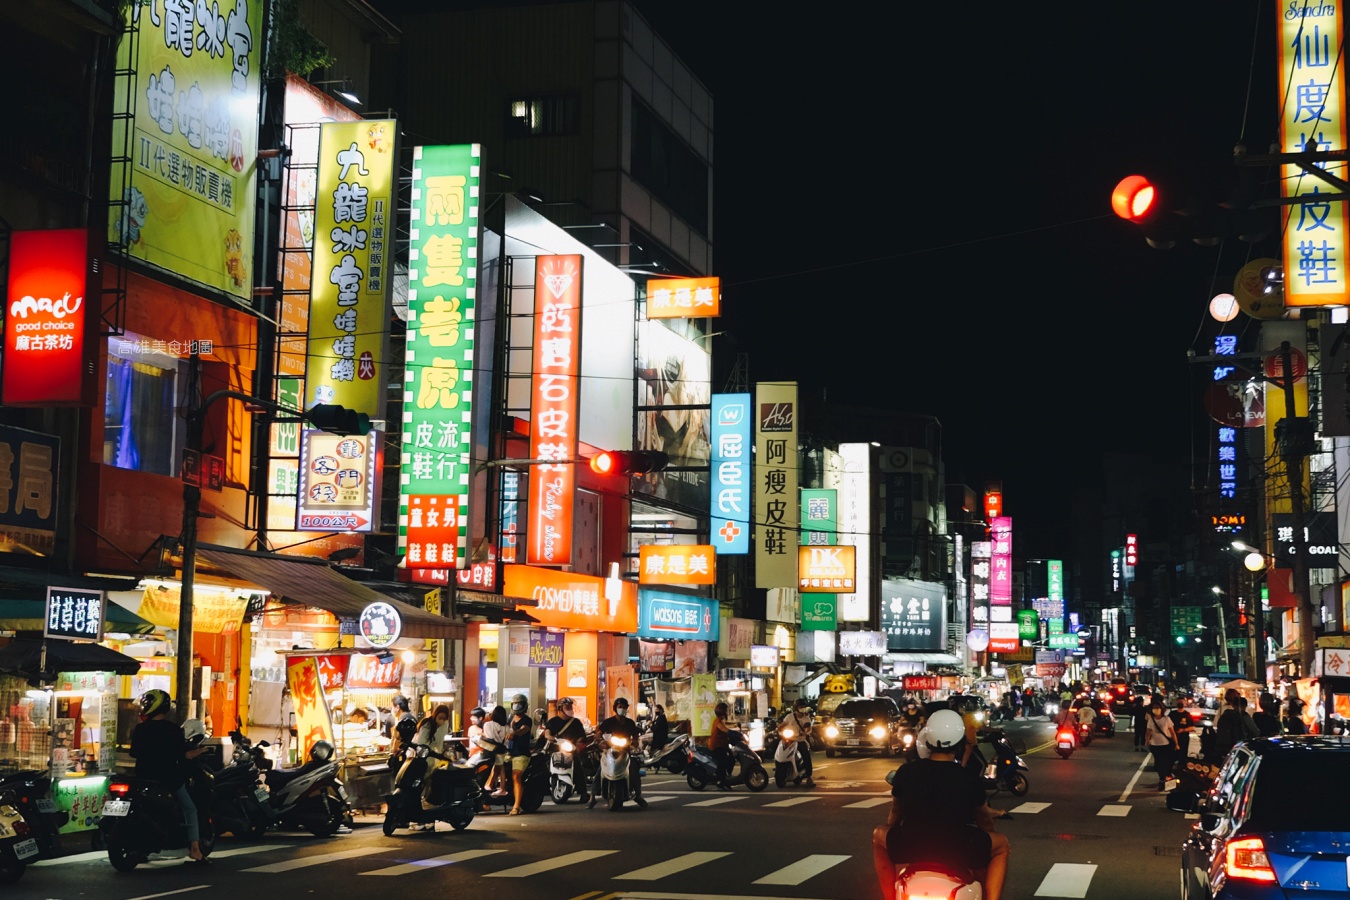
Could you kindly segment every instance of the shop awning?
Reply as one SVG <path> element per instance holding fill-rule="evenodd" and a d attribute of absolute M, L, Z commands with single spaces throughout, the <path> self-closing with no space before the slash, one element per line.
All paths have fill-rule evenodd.
<path fill-rule="evenodd" d="M 452 639 L 462 634 L 463 626 L 456 626 L 448 619 L 381 593 L 334 570 L 325 561 L 298 557 L 289 557 L 208 545 L 199 546 L 197 555 L 232 576 L 254 584 L 291 603 L 323 609 L 343 619 L 357 619 L 364 608 L 374 602 L 393 602 L 403 618 L 403 635 L 417 638 Z"/>
<path fill-rule="evenodd" d="M 0 648 L 0 673 L 22 676 L 34 684 L 53 680 L 59 672 L 111 672 L 121 675 L 133 675 L 140 671 L 141 661 L 97 644 L 56 639 L 47 640 L 46 668 L 40 666 L 43 639 L 16 639 Z"/>
<path fill-rule="evenodd" d="M 0 629 L 19 632 L 40 632 L 44 631 L 45 600 L 23 599 L 0 599 Z M 152 634 L 156 629 L 155 625 L 116 603 L 109 601 L 106 606 L 104 627 L 106 632 L 137 634 Z"/>

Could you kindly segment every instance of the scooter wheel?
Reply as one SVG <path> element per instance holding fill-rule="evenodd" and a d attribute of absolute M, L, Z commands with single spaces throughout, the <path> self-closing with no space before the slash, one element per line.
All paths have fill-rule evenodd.
<path fill-rule="evenodd" d="M 691 770 L 687 773 L 686 780 L 690 788 L 696 791 L 703 791 L 706 787 L 708 782 L 695 772 Z"/>
<path fill-rule="evenodd" d="M 1073 751 L 1065 749 L 1057 749 L 1057 753 L 1064 759 L 1068 759 Z"/>
<path fill-rule="evenodd" d="M 474 817 L 474 812 L 471 808 L 461 811 L 457 811 L 450 814 L 446 820 L 454 830 L 459 831 L 464 830 L 472 821 Z"/>
<path fill-rule="evenodd" d="M 391 810 L 387 812 L 382 825 L 383 834 L 387 837 L 392 836 L 400 825 L 393 811 Z"/>
<path fill-rule="evenodd" d="M 21 861 L 14 860 L 12 861 L 0 861 L 0 883 L 7 884 L 17 882 L 22 876 L 26 868 L 26 863 Z"/>
<path fill-rule="evenodd" d="M 678 755 L 674 754 L 668 758 L 667 767 L 671 774 L 678 775 L 684 771 L 685 763 L 684 759 Z"/>
<path fill-rule="evenodd" d="M 774 780 L 777 787 L 781 789 L 785 787 L 787 782 L 788 765 L 785 763 L 778 763 L 775 767 Z"/>
<path fill-rule="evenodd" d="M 1027 777 L 1023 774 L 1019 772 L 1012 776 L 1008 788 L 1011 794 L 1015 796 L 1023 796 L 1029 791 L 1029 783 Z"/>
<path fill-rule="evenodd" d="M 117 871 L 125 873 L 133 871 L 144 858 L 140 852 L 129 849 L 120 839 L 109 838 L 107 851 L 109 862 Z"/>
<path fill-rule="evenodd" d="M 763 790 L 768 786 L 769 778 L 767 771 L 761 766 L 756 766 L 745 775 L 745 783 L 748 789 L 753 792 L 758 792 Z"/>
<path fill-rule="evenodd" d="M 564 804 L 570 799 L 572 792 L 572 785 L 566 783 L 559 780 L 552 785 L 551 796 L 554 803 L 560 805 Z"/>

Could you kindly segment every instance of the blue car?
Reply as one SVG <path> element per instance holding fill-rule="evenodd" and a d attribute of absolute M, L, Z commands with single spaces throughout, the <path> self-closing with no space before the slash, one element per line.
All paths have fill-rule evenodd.
<path fill-rule="evenodd" d="M 1276 900 L 1350 897 L 1350 738 L 1314 736 L 1257 739 L 1240 744 L 1230 752 L 1210 792 L 1198 800 L 1199 820 L 1183 845 L 1180 877 L 1182 900 Z"/>

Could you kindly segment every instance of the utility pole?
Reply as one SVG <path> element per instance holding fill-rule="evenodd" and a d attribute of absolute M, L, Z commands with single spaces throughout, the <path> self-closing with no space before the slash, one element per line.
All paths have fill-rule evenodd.
<path fill-rule="evenodd" d="M 201 457 L 204 406 L 200 402 L 201 359 L 199 354 L 193 352 L 189 361 L 187 424 L 187 446 L 190 454 L 197 459 L 199 484 L 195 485 L 183 480 L 183 517 L 181 534 L 182 570 L 180 589 L 177 645 L 178 649 L 175 676 L 176 719 L 180 724 L 187 719 L 192 702 L 192 685 L 194 665 L 192 632 L 197 534 L 201 495 L 200 481 L 202 472 Z"/>
<path fill-rule="evenodd" d="M 1284 462 L 1290 490 L 1293 556 L 1293 589 L 1297 598 L 1299 613 L 1298 637 L 1299 643 L 1300 675 L 1307 678 L 1312 674 L 1315 652 L 1314 609 L 1310 594 L 1303 489 L 1303 463 L 1307 448 L 1304 443 L 1312 437 L 1306 419 L 1300 420 L 1297 416 L 1291 345 L 1285 340 L 1281 345 L 1281 382 L 1285 404 L 1285 418 L 1277 426 L 1278 449 Z M 1257 599 L 1256 615 L 1262 613 Z M 1257 673 L 1263 682 L 1265 673 Z"/>

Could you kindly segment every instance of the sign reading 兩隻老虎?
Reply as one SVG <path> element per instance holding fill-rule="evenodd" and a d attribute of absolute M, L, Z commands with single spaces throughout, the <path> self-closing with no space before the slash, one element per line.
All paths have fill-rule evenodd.
<path fill-rule="evenodd" d="M 118 44 L 116 65 L 119 89 L 112 119 L 114 162 L 111 172 L 109 242 L 131 257 L 213 289 L 252 301 L 254 279 L 252 273 L 260 68 L 264 38 L 262 27 L 264 0 L 223 2 L 125 2 L 127 34 Z"/>

